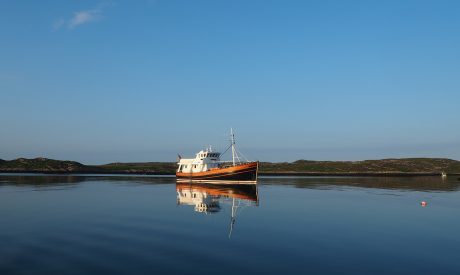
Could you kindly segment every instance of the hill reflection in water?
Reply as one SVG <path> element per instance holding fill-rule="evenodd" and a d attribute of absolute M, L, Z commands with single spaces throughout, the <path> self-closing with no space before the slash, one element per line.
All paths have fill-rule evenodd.
<path fill-rule="evenodd" d="M 438 176 L 412 177 L 310 177 L 280 176 L 262 176 L 259 181 L 259 185 L 282 185 L 291 186 L 299 188 L 323 189 L 329 186 L 343 186 L 367 188 L 390 189 L 395 189 L 413 191 L 456 191 L 460 189 L 460 176 L 450 176 L 445 179 Z M 59 175 L 15 174 L 0 174 L 0 186 L 14 185 L 21 186 L 49 187 L 63 185 L 69 186 L 76 185 L 83 182 L 95 181 L 119 183 L 154 184 L 172 184 L 176 182 L 174 176 L 154 176 L 132 175 Z M 200 186 L 216 189 L 216 185 L 208 184 L 205 183 Z M 224 186 L 220 186 L 220 190 L 226 190 Z M 178 186 L 185 186 L 179 184 L 178 182 Z"/>
<path fill-rule="evenodd" d="M 457 191 L 460 187 L 460 178 L 452 176 L 444 179 L 439 176 L 429 176 L 425 177 L 263 177 L 263 185 L 275 185 L 284 184 L 293 186 L 299 188 L 310 188 L 314 189 L 318 188 L 323 189 L 332 186 L 342 186 L 366 188 L 391 189 L 413 191 Z"/>

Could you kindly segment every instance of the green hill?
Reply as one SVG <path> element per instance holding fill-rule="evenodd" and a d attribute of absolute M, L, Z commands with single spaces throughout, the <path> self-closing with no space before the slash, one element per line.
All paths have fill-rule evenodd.
<path fill-rule="evenodd" d="M 27 159 L 25 158 L 14 159 L 16 160 L 6 161 L 0 161 L 0 171 L 5 172 L 50 172 L 63 173 L 82 172 L 88 170 L 88 166 L 82 164 L 74 161 L 65 161 L 42 158 Z"/>
<path fill-rule="evenodd" d="M 438 173 L 442 172 L 453 173 L 460 173 L 460 162 L 452 159 L 434 158 L 405 158 L 403 159 L 389 159 L 375 160 L 353 161 L 320 161 L 300 160 L 290 163 L 269 163 L 265 162 L 260 164 L 260 172 L 284 173 L 289 172 L 314 173 Z"/>
<path fill-rule="evenodd" d="M 381 174 L 438 174 L 442 172 L 460 174 L 460 161 L 450 159 L 436 158 L 405 158 L 403 159 L 390 159 L 355 161 L 322 161 L 300 160 L 293 162 L 283 162 L 279 163 L 261 162 L 259 170 L 261 174 L 313 174 L 326 175 Z M 113 163 L 102 165 L 86 165 L 73 161 L 63 161 L 44 158 L 38 158 L 30 159 L 21 158 L 8 161 L 0 159 L 0 172 L 6 173 L 10 172 L 35 173 L 80 173 L 117 174 L 174 174 L 176 169 L 176 163 L 170 162 L 121 163 Z"/>
<path fill-rule="evenodd" d="M 113 163 L 97 166 L 97 167 L 110 172 L 111 173 L 118 173 L 141 174 L 174 174 L 177 167 L 176 163 L 168 162 L 147 162 L 143 163 Z"/>

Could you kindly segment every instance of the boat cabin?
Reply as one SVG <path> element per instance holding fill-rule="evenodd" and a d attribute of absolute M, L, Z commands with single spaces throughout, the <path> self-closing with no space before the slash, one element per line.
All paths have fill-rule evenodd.
<path fill-rule="evenodd" d="M 212 149 L 208 148 L 197 153 L 195 159 L 187 159 L 181 158 L 178 163 L 178 168 L 177 172 L 186 173 L 193 173 L 202 172 L 214 169 L 219 167 L 220 159 L 220 153 L 212 151 Z"/>

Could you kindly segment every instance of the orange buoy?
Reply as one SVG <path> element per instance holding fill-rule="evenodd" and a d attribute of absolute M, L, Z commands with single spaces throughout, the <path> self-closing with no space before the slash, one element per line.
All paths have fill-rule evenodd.
<path fill-rule="evenodd" d="M 423 207 L 427 206 L 427 202 L 426 201 L 422 201 L 421 204 L 422 208 Z"/>

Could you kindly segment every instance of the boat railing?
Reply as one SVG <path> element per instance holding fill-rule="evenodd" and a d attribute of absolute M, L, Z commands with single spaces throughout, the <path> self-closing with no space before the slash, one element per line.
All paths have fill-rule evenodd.
<path fill-rule="evenodd" d="M 231 162 L 225 161 L 223 161 L 218 164 L 219 166 L 217 167 L 221 168 L 234 167 L 233 162 L 229 161 Z M 245 161 L 243 162 L 238 162 L 234 164 L 236 165 L 240 165 L 252 163 L 254 161 Z"/>

